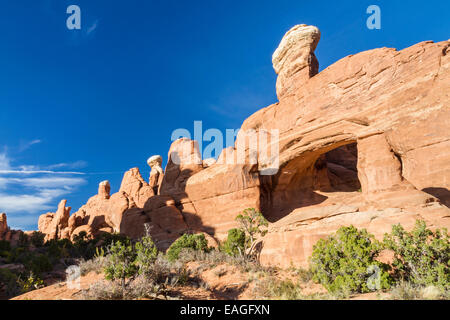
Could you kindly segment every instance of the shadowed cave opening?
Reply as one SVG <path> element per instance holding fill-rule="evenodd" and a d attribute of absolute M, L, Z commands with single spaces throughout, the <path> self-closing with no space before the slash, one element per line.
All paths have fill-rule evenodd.
<path fill-rule="evenodd" d="M 361 190 L 361 185 L 358 177 L 357 164 L 358 154 L 356 142 L 351 142 L 347 144 L 334 147 L 329 147 L 318 152 L 312 152 L 293 159 L 280 169 L 277 175 L 270 177 L 261 177 L 261 209 L 266 218 L 271 222 L 275 222 L 291 213 L 297 209 L 320 204 L 324 202 L 328 199 L 338 203 L 341 198 L 346 197 L 341 193 L 355 193 Z"/>
<path fill-rule="evenodd" d="M 355 143 L 342 146 L 325 153 L 322 157 L 317 160 L 316 165 L 320 162 L 324 163 L 327 169 L 326 176 L 328 179 L 330 185 L 325 187 L 325 192 L 327 188 L 331 192 L 352 192 L 359 191 L 361 187 L 360 182 L 358 178 L 357 163 L 358 156 L 357 151 L 357 144 Z"/>

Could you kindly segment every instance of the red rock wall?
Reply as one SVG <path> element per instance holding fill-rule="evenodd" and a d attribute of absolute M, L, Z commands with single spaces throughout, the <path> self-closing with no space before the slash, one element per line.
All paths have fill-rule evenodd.
<path fill-rule="evenodd" d="M 450 183 L 450 96 L 450 41 L 421 43 L 400 51 L 383 47 L 343 58 L 316 75 L 317 61 L 311 58 L 320 36 L 313 28 L 298 26 L 287 36 L 292 40 L 282 42 L 274 57 L 274 66 L 280 77 L 277 86 L 279 102 L 260 110 L 244 121 L 242 130 L 279 130 L 279 171 L 273 176 L 260 175 L 261 162 L 227 163 L 223 160 L 235 159 L 245 136 L 238 136 L 235 148 L 225 148 L 217 162 L 201 160 L 197 142 L 186 139 L 175 140 L 169 151 L 169 159 L 158 192 L 143 179 L 136 168 L 126 173 L 119 192 L 108 197 L 104 188 L 66 222 L 67 210 L 63 205 L 56 214 L 41 215 L 39 229 L 51 237 L 71 237 L 83 230 L 93 234 L 103 231 L 116 231 L 135 237 L 143 236 L 145 223 L 151 224 L 153 236 L 161 248 L 167 248 L 173 240 L 185 232 L 205 232 L 222 240 L 228 230 L 236 225 L 234 219 L 244 208 L 253 207 L 261 210 L 271 223 L 261 251 L 261 262 L 288 266 L 291 262 L 305 265 L 315 242 L 345 225 L 365 227 L 379 238 L 397 222 L 411 228 L 417 218 L 424 219 L 433 227 L 450 226 L 450 211 L 448 207 Z M 251 153 L 247 146 L 244 153 L 247 161 Z"/>

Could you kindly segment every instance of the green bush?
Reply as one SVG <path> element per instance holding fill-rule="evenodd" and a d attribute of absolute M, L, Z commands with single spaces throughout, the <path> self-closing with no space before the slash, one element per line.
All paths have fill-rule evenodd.
<path fill-rule="evenodd" d="M 10 255 L 11 247 L 10 242 L 8 241 L 0 240 L 0 257 L 6 258 Z"/>
<path fill-rule="evenodd" d="M 11 271 L 7 269 L 0 269 L 0 287 L 4 287 L 5 292 L 8 297 L 11 297 L 16 295 L 20 293 L 20 289 L 17 282 L 18 278 L 16 274 Z"/>
<path fill-rule="evenodd" d="M 393 225 L 391 234 L 385 234 L 384 243 L 386 247 L 394 252 L 394 259 L 393 264 L 396 276 L 401 279 L 410 282 L 415 285 L 424 286 L 433 285 L 445 290 L 450 290 L 450 246 L 449 237 L 446 229 L 438 230 L 434 232 L 426 228 L 426 222 L 418 220 L 414 229 L 410 232 L 406 232 L 401 225 Z"/>
<path fill-rule="evenodd" d="M 83 243 L 88 241 L 88 235 L 86 231 L 80 231 L 79 233 L 73 236 L 73 240 L 74 244 L 83 244 Z"/>
<path fill-rule="evenodd" d="M 52 263 L 57 263 L 59 259 L 64 258 L 69 258 L 73 249 L 73 245 L 71 241 L 67 239 L 62 239 L 58 240 L 54 239 L 53 240 L 47 241 L 44 246 L 46 250 L 47 254 L 50 259 Z"/>
<path fill-rule="evenodd" d="M 137 269 L 134 262 L 136 256 L 132 244 L 128 241 L 123 242 L 117 241 L 108 249 L 108 253 L 106 265 L 105 270 L 105 278 L 112 281 L 119 280 L 124 291 L 126 284 L 126 280 L 134 277 L 137 273 Z"/>
<path fill-rule="evenodd" d="M 139 274 L 148 274 L 158 256 L 158 250 L 155 245 L 151 237 L 149 236 L 144 236 L 140 241 L 135 244 L 135 250 L 136 256 L 135 263 L 139 271 Z"/>
<path fill-rule="evenodd" d="M 101 245 L 107 247 L 119 241 L 122 243 L 124 243 L 130 241 L 130 240 L 127 236 L 117 233 L 111 233 L 103 232 L 105 233 L 101 233 L 96 239 L 103 244 Z"/>
<path fill-rule="evenodd" d="M 47 272 L 53 270 L 53 266 L 48 256 L 44 254 L 38 254 L 36 255 L 30 255 L 30 257 L 24 264 L 27 270 L 30 270 L 33 274 L 38 275 L 42 274 L 43 272 Z"/>
<path fill-rule="evenodd" d="M 253 208 L 248 208 L 243 211 L 243 213 L 238 215 L 235 220 L 238 222 L 240 228 L 239 229 L 243 231 L 245 235 L 244 249 L 242 255 L 245 259 L 250 260 L 257 260 L 257 253 L 255 250 L 255 248 L 261 238 L 265 236 L 267 232 L 268 222 L 261 212 Z"/>
<path fill-rule="evenodd" d="M 330 292 L 334 294 L 342 293 L 346 294 L 351 293 L 363 293 L 368 292 L 374 289 L 388 289 L 392 281 L 387 271 L 389 268 L 387 265 L 374 260 L 382 249 L 382 245 L 377 241 L 364 229 L 360 231 L 353 226 L 348 227 L 341 227 L 335 234 L 330 236 L 326 239 L 319 240 L 313 248 L 313 253 L 310 259 L 310 267 L 313 274 L 313 280 L 321 284 Z M 376 275 L 376 282 L 372 283 L 374 279 Z"/>
<path fill-rule="evenodd" d="M 18 242 L 18 246 L 21 247 L 28 247 L 29 245 L 29 239 L 27 235 L 25 233 L 21 232 L 20 231 Z"/>
<path fill-rule="evenodd" d="M 25 248 L 21 247 L 13 247 L 15 248 L 11 248 L 11 250 L 7 252 L 6 261 L 8 263 L 23 263 L 27 260 L 28 260 L 30 255 L 28 251 Z"/>
<path fill-rule="evenodd" d="M 34 231 L 31 235 L 30 238 L 30 240 L 33 246 L 38 247 L 42 247 L 44 246 L 44 242 L 45 234 L 41 233 L 43 232 Z"/>
<path fill-rule="evenodd" d="M 231 256 L 235 256 L 243 254 L 245 249 L 245 244 L 246 238 L 245 233 L 243 230 L 234 228 L 228 231 L 228 236 L 226 240 L 221 248 L 222 251 Z"/>
<path fill-rule="evenodd" d="M 4 240 L 0 240 L 0 251 L 9 251 L 11 250 L 11 246 L 9 241 Z"/>
<path fill-rule="evenodd" d="M 18 283 L 21 289 L 22 293 L 25 293 L 34 290 L 39 289 L 44 287 L 44 283 L 43 280 L 33 274 L 33 272 L 30 272 L 29 276 L 24 280 L 18 279 Z"/>
<path fill-rule="evenodd" d="M 168 248 L 167 254 L 169 261 L 173 261 L 177 260 L 182 249 L 191 249 L 195 250 L 208 251 L 208 244 L 204 234 L 185 234 L 178 239 Z"/>

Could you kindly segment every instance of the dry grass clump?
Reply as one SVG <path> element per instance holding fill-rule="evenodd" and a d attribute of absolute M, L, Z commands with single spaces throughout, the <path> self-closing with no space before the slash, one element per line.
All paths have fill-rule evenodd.
<path fill-rule="evenodd" d="M 269 276 L 262 279 L 256 280 L 256 285 L 253 291 L 256 300 L 257 299 L 284 300 L 333 300 L 337 297 L 324 293 L 304 294 L 302 286 L 300 282 L 294 282 L 288 279 L 281 280 L 273 276 Z"/>
<path fill-rule="evenodd" d="M 150 299 L 167 299 L 163 285 L 156 284 L 144 276 L 140 275 L 131 281 L 124 289 L 121 285 L 119 281 L 107 281 L 103 280 L 95 283 L 87 290 L 83 291 L 82 295 L 82 299 L 89 300 L 127 300 Z"/>
<path fill-rule="evenodd" d="M 415 285 L 410 282 L 404 281 L 400 281 L 390 292 L 390 298 L 394 300 L 450 300 L 450 292 L 447 290 L 443 290 L 435 286 L 421 286 Z"/>
<path fill-rule="evenodd" d="M 81 275 L 85 275 L 91 272 L 96 272 L 97 274 L 101 273 L 106 265 L 107 258 L 104 256 L 93 257 L 95 258 L 88 260 L 83 260 L 85 259 L 78 260 L 78 265 L 80 268 Z"/>

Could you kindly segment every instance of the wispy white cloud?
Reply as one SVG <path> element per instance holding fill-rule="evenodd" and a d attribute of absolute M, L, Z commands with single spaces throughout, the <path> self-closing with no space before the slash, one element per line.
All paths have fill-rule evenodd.
<path fill-rule="evenodd" d="M 21 142 L 18 148 L 18 151 L 21 152 L 25 151 L 26 150 L 33 146 L 33 145 L 41 143 L 42 141 L 38 139 L 36 139 L 34 140 L 25 142 Z"/>
<path fill-rule="evenodd" d="M 83 172 L 69 171 L 61 171 L 41 170 L 25 170 L 19 169 L 21 170 L 0 170 L 0 174 L 22 174 L 20 175 L 26 174 L 30 175 L 31 174 L 65 174 L 80 175 L 84 175 L 84 173 Z"/>
<path fill-rule="evenodd" d="M 6 152 L 4 153 L 0 153 L 0 170 L 9 170 L 11 168 L 10 163 L 10 161 L 6 154 Z"/>
<path fill-rule="evenodd" d="M 48 210 L 51 208 L 50 203 L 53 199 L 47 195 L 36 193 L 38 194 L 13 195 L 2 193 L 0 193 L 0 211 L 9 213 L 24 212 L 33 213 L 40 212 L 44 210 Z"/>
<path fill-rule="evenodd" d="M 13 167 L 11 165 L 11 160 L 6 153 L 0 153 L 0 174 L 18 174 L 22 175 L 43 174 L 57 174 L 84 175 L 84 172 L 72 171 L 58 171 L 55 169 L 67 169 L 69 170 L 85 168 L 88 164 L 86 161 L 81 160 L 73 162 L 67 163 L 62 163 L 44 166 L 32 165 L 20 165 Z"/>
<path fill-rule="evenodd" d="M 69 177 L 60 178 L 50 177 L 37 177 L 24 179 L 12 178 L 4 178 L 0 177 L 0 212 L 14 213 L 21 212 L 29 214 L 36 213 L 42 213 L 46 210 L 53 209 L 55 201 L 59 201 L 62 196 L 70 193 L 78 187 L 86 183 L 86 179 Z"/>
<path fill-rule="evenodd" d="M 69 163 L 62 163 L 51 165 L 45 167 L 46 169 L 51 170 L 63 168 L 70 169 L 81 169 L 87 167 L 87 162 L 82 160 L 78 160 L 80 161 L 77 161 Z"/>
<path fill-rule="evenodd" d="M 70 190 L 74 187 L 85 183 L 85 179 L 81 178 L 73 177 L 62 177 L 44 176 L 39 177 L 27 178 L 8 178 L 0 177 L 0 190 L 3 186 L 4 189 L 8 184 L 13 184 L 26 187 L 40 189 L 57 188 L 61 188 L 66 190 Z"/>
<path fill-rule="evenodd" d="M 48 170 L 49 167 L 58 168 L 72 168 L 85 166 L 87 162 L 79 161 L 68 163 L 63 163 L 44 167 L 37 165 L 13 165 L 14 162 L 5 152 L 0 154 L 0 212 L 5 212 L 13 215 L 8 217 L 8 219 L 12 218 L 15 224 L 19 223 L 16 217 L 18 216 L 27 217 L 27 215 L 33 215 L 36 224 L 37 220 L 36 214 L 41 214 L 49 210 L 54 210 L 55 202 L 59 201 L 63 196 L 72 192 L 79 187 L 87 182 L 81 175 L 85 174 L 81 172 L 63 171 Z"/>

